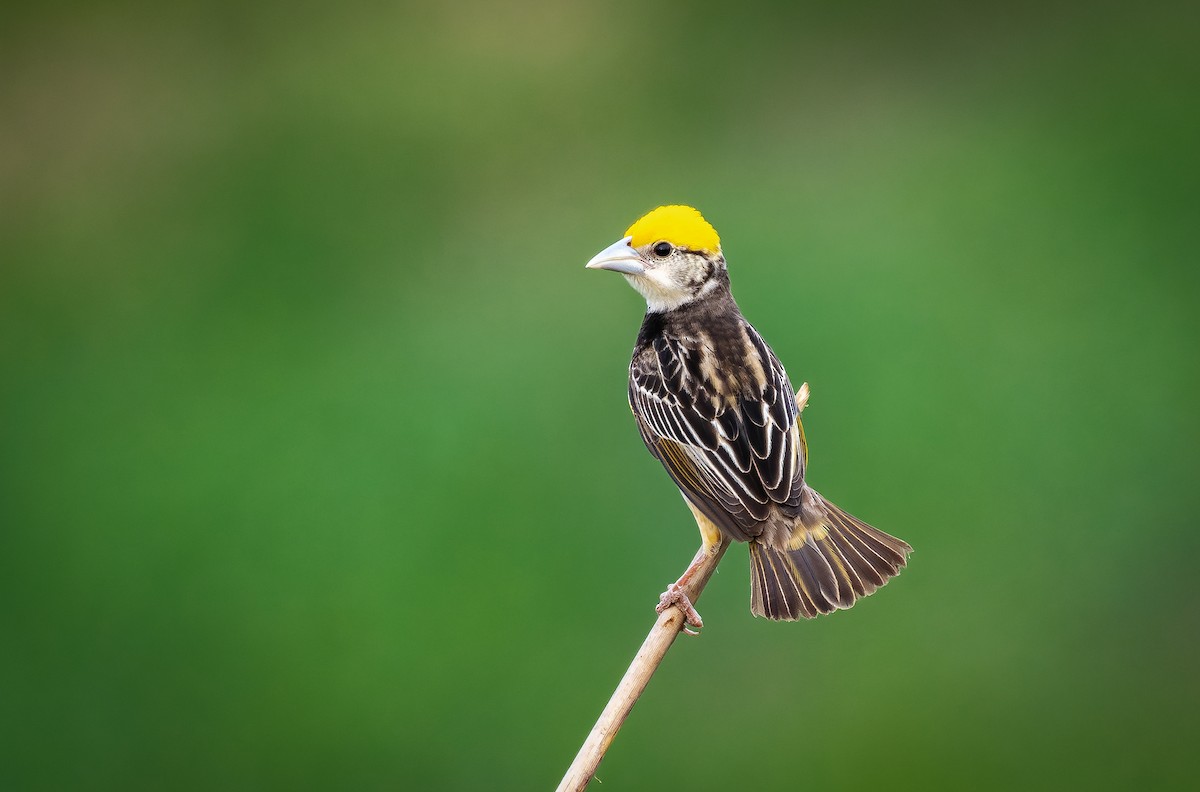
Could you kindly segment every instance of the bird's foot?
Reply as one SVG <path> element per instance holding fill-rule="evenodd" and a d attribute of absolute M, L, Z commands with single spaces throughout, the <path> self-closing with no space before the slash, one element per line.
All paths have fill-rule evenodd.
<path fill-rule="evenodd" d="M 660 614 L 672 606 L 678 606 L 683 613 L 685 618 L 683 630 L 686 634 L 694 636 L 699 635 L 698 630 L 703 627 L 703 621 L 681 586 L 677 583 L 672 583 L 660 597 L 660 601 L 655 610 Z M 697 630 L 689 629 L 692 627 Z"/>

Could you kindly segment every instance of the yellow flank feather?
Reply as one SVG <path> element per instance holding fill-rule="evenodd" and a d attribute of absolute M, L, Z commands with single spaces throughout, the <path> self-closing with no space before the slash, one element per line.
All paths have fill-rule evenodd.
<path fill-rule="evenodd" d="M 625 236 L 632 237 L 631 245 L 636 248 L 666 240 L 676 247 L 690 250 L 716 252 L 720 250 L 720 240 L 715 230 L 695 208 L 682 205 L 669 205 L 659 207 L 646 214 L 627 229 Z"/>

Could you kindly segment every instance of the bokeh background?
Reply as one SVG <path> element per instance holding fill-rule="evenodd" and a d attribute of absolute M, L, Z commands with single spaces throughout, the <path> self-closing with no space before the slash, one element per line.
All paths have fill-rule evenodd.
<path fill-rule="evenodd" d="M 651 623 L 657 594 L 683 569 L 698 542 L 690 515 L 638 438 L 624 401 L 626 365 L 643 306 L 619 277 L 581 266 L 642 212 L 667 201 L 698 205 L 722 234 L 739 303 L 814 397 L 805 415 L 814 484 L 831 499 L 916 546 L 909 569 L 878 595 L 835 617 L 787 625 L 750 618 L 746 553 L 732 550 L 703 597 L 704 636 L 677 644 L 599 770 L 603 789 L 1170 789 L 1195 783 L 1200 674 L 1197 406 L 1200 15 L 1196 5 L 612 3 L 289 3 L 47 3 L 6 10 L 0 40 L 0 781 L 2 789 L 548 789 L 557 782 Z"/>

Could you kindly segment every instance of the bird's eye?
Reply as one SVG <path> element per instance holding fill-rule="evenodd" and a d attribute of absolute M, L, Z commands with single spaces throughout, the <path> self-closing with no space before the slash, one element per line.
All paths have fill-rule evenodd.
<path fill-rule="evenodd" d="M 653 246 L 652 250 L 655 255 L 661 257 L 667 257 L 672 253 L 673 247 L 668 241 L 660 241 Z"/>

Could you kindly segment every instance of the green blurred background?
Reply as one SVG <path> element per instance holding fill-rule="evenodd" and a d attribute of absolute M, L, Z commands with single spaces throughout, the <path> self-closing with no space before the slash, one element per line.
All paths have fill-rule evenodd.
<path fill-rule="evenodd" d="M 584 271 L 582 263 L 657 203 L 694 203 L 721 231 L 739 302 L 799 382 L 809 380 L 810 481 L 834 501 L 916 546 L 909 569 L 877 596 L 834 618 L 780 625 L 750 617 L 746 552 L 734 547 L 704 597 L 705 635 L 677 644 L 599 770 L 604 789 L 1183 788 L 1196 779 L 1200 651 L 1197 413 L 1200 15 L 1196 6 L 877 4 L 475 3 L 452 4 L 42 4 L 6 11 L 0 42 L 0 780 L 2 789 L 548 789 L 558 781 L 650 624 L 658 592 L 683 569 L 698 542 L 690 514 L 640 442 L 625 403 L 626 366 L 643 303 L 616 275 Z"/>

